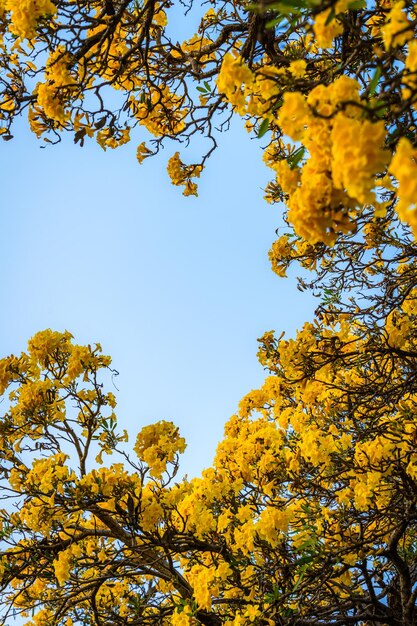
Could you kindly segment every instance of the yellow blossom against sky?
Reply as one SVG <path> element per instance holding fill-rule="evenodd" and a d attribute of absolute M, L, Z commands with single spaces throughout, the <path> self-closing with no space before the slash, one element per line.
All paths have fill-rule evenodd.
<path fill-rule="evenodd" d="M 28 135 L 7 144 L 8 152 L 3 150 L 4 166 L 10 175 L 3 175 L 3 206 L 15 206 L 4 214 L 1 247 L 6 261 L 0 279 L 14 308 L 1 308 L 1 344 L 4 354 L 24 349 L 26 338 L 45 327 L 70 330 L 81 342 L 99 341 L 112 356 L 120 375 L 113 381 L 120 390 L 119 417 L 134 436 L 137 425 L 168 418 L 178 424 L 189 442 L 182 470 L 192 475 L 211 461 L 225 422 L 248 387 L 263 379 L 263 369 L 256 363 L 257 339 L 266 328 L 287 328 L 291 334 L 306 316 L 306 302 L 294 284 L 280 284 L 271 272 L 267 254 L 276 226 L 276 210 L 263 202 L 259 179 L 265 172 L 257 146 L 236 128 L 231 136 L 223 139 L 224 162 L 236 164 L 236 177 L 233 183 L 222 161 L 211 166 L 200 183 L 200 199 L 183 198 L 180 191 L 167 182 L 164 159 L 146 161 L 141 169 L 136 162 L 134 144 L 105 153 L 90 144 L 80 150 L 70 142 L 40 150 L 35 140 Z M 25 173 L 25 185 L 20 184 L 20 173 L 6 168 L 17 159 Z M 267 294 L 272 307 L 259 317 L 259 303 Z M 249 167 L 243 184 L 239 174 L 239 164 Z M 61 280 L 73 284 L 72 289 L 56 289 Z M 247 141 L 237 155 L 235 146 L 239 138 Z M 229 359 L 222 356 L 226 347 L 236 356 Z M 49 184 L 45 186 L 45 171 L 50 173 Z"/>
<path fill-rule="evenodd" d="M 417 104 L 415 7 L 405 0 L 269 3 L 224 2 L 189 11 L 189 33 L 176 32 L 171 2 L 99 0 L 49 2 L 4 0 L 0 6 L 0 130 L 11 165 L 2 189 L 11 209 L 5 221 L 3 328 L 12 347 L 1 360 L 0 484 L 6 499 L 0 514 L 0 624 L 16 613 L 26 625 L 145 626 L 411 626 L 416 622 L 417 390 L 417 229 L 415 193 Z M 30 139 L 23 154 L 11 131 L 23 133 L 24 117 L 46 156 L 34 160 Z M 244 358 L 248 331 L 256 339 L 258 366 L 246 371 Z M 82 152 L 71 162 L 68 136 Z M 274 291 L 284 277 L 296 277 L 284 291 Z M 19 350 L 14 336 L 32 336 Z M 218 390 L 228 393 L 219 413 Z M 257 148 L 257 163 L 242 134 Z M 181 464 L 188 445 L 194 452 Z M 219 153 L 224 161 L 210 169 Z"/>

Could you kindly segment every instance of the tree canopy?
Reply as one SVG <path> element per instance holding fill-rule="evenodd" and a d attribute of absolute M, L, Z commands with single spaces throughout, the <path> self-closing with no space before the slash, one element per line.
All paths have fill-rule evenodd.
<path fill-rule="evenodd" d="M 186 142 L 200 133 L 210 141 L 200 163 L 185 167 L 177 154 L 169 161 L 169 172 L 174 184 L 184 184 L 186 193 L 195 193 L 195 182 L 208 155 L 216 145 L 216 133 L 227 126 L 232 111 L 246 117 L 248 130 L 262 136 L 269 128 L 271 144 L 264 158 L 277 171 L 280 190 L 274 184 L 269 192 L 272 199 L 288 194 L 291 217 L 298 233 L 311 241 L 333 241 L 336 234 L 350 231 L 356 205 L 374 201 L 375 177 L 384 172 L 401 137 L 401 149 L 390 170 L 397 176 L 411 157 L 410 135 L 415 123 L 414 13 L 412 3 L 386 1 L 370 3 L 360 0 L 329 2 L 310 0 L 250 3 L 229 1 L 204 3 L 201 7 L 183 5 L 188 22 L 197 26 L 186 41 L 179 42 L 175 31 L 179 9 L 170 1 L 110 0 L 1 0 L 1 111 L 3 139 L 9 139 L 14 117 L 26 111 L 32 130 L 46 141 L 55 141 L 63 131 L 73 132 L 75 141 L 82 144 L 86 137 L 95 137 L 102 147 L 114 147 L 128 141 L 137 126 L 143 126 L 151 136 L 150 147 L 141 142 L 138 148 L 139 161 L 156 151 L 166 137 Z M 313 203 L 309 189 L 317 182 L 323 187 L 322 196 Z M 403 197 L 401 213 L 407 222 L 407 197 Z M 282 133 L 302 145 L 287 144 Z M 169 17 L 175 9 L 172 27 Z"/>
<path fill-rule="evenodd" d="M 113 148 L 137 136 L 139 162 L 157 152 L 162 144 L 185 146 L 199 134 L 207 140 L 207 148 L 197 163 L 185 164 L 178 149 L 168 161 L 170 179 L 188 195 L 197 193 L 196 180 L 234 113 L 245 118 L 247 130 L 260 140 L 265 161 L 275 174 L 265 193 L 270 202 L 284 201 L 285 230 L 269 251 L 273 270 L 282 278 L 293 263 L 304 268 L 298 286 L 319 296 L 316 317 L 289 340 L 268 330 L 260 340 L 259 360 L 268 372 L 264 385 L 245 396 L 227 426 L 212 466 L 192 480 L 175 480 L 185 443 L 174 424 L 162 421 L 140 430 L 132 454 L 117 427 L 114 393 L 107 391 L 111 363 L 98 346 L 77 346 L 68 332 L 41 331 L 30 340 L 27 352 L 0 360 L 0 390 L 5 402 L 0 428 L 1 488 L 1 603 L 5 625 L 16 612 L 25 617 L 27 626 L 84 624 L 94 626 L 263 626 L 414 625 L 416 621 L 417 578 L 417 329 L 417 245 L 417 147 L 415 117 L 417 98 L 417 22 L 414 5 L 404 0 L 288 0 L 245 3 L 226 1 L 181 6 L 193 21 L 199 10 L 197 31 L 180 43 L 169 16 L 180 8 L 169 1 L 139 0 L 0 0 L 1 128 L 3 139 L 11 140 L 13 119 L 26 111 L 31 129 L 44 141 L 55 143 L 63 132 L 73 133 L 76 144 L 94 137 L 103 148 Z"/>
<path fill-rule="evenodd" d="M 382 291 L 380 302 L 398 297 L 394 284 L 408 282 L 409 273 L 393 280 L 399 261 L 413 256 L 413 237 L 409 231 L 417 228 L 415 205 L 415 105 L 417 98 L 415 19 L 412 3 L 392 2 L 293 0 L 253 3 L 226 1 L 174 6 L 172 2 L 98 0 L 0 0 L 0 63 L 1 71 L 0 123 L 3 139 L 10 140 L 14 118 L 25 112 L 31 128 L 43 141 L 56 142 L 64 132 L 71 132 L 77 145 L 94 137 L 103 148 L 115 147 L 135 137 L 139 162 L 155 153 L 164 141 L 181 148 L 198 136 L 204 136 L 207 148 L 198 163 L 185 164 L 178 149 L 168 161 L 168 172 L 173 183 L 183 187 L 186 195 L 197 194 L 196 179 L 200 176 L 207 158 L 216 146 L 218 133 L 227 128 L 233 113 L 245 118 L 248 131 L 260 139 L 266 164 L 275 172 L 265 194 L 270 202 L 285 200 L 288 229 L 274 244 L 270 253 L 273 269 L 282 277 L 293 261 L 329 279 L 332 285 L 319 285 L 337 299 L 344 288 L 381 294 L 375 287 L 384 275 L 388 284 Z M 186 41 L 179 42 L 175 31 L 181 6 L 185 13 L 185 23 L 197 26 Z M 352 252 L 354 263 L 347 260 Z"/>
<path fill-rule="evenodd" d="M 259 358 L 272 370 L 261 389 L 249 393 L 240 404 L 238 413 L 226 424 L 224 440 L 219 444 L 214 464 L 196 479 L 173 481 L 185 443 L 174 424 L 162 421 L 140 430 L 131 455 L 123 447 L 126 435 L 117 432 L 114 395 L 103 387 L 103 374 L 111 361 L 97 347 L 75 345 L 69 333 L 42 331 L 30 340 L 27 353 L 3 359 L 0 368 L 1 390 L 9 389 L 10 404 L 0 423 L 3 508 L 0 513 L 2 526 L 1 597 L 4 624 L 17 612 L 27 617 L 27 626 L 86 624 L 103 625 L 176 624 L 183 626 L 309 624 L 415 624 L 416 506 L 416 393 L 406 381 L 416 371 L 411 358 L 387 351 L 374 354 L 361 336 L 362 329 L 343 320 L 336 328 L 327 327 L 328 341 L 323 339 L 324 329 L 308 323 L 294 340 L 273 345 L 271 334 L 265 335 Z M 410 297 L 397 314 L 401 322 L 401 333 L 393 327 L 384 329 L 405 354 L 414 353 L 413 321 L 415 302 Z M 102 465 L 111 453 L 119 455 L 115 463 Z"/>

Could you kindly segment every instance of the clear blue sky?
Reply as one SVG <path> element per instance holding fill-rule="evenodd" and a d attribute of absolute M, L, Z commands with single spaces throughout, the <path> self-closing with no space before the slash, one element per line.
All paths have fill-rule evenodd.
<path fill-rule="evenodd" d="M 201 179 L 199 198 L 183 198 L 181 190 L 170 185 L 166 171 L 166 162 L 178 146 L 171 146 L 139 167 L 135 157 L 136 145 L 145 138 L 135 134 L 130 145 L 105 153 L 92 141 L 81 150 L 69 137 L 58 146 L 43 149 L 22 122 L 15 128 L 15 140 L 0 145 L 2 203 L 0 239 L 2 305 L 0 311 L 0 355 L 20 352 L 34 332 L 49 327 L 72 332 L 79 343 L 100 342 L 121 375 L 116 380 L 119 424 L 134 436 L 140 427 L 160 418 L 176 422 L 189 443 L 182 469 L 193 476 L 210 463 L 227 418 L 235 411 L 239 398 L 263 381 L 264 373 L 256 359 L 257 339 L 267 329 L 285 330 L 288 337 L 310 317 L 315 302 L 297 291 L 294 277 L 284 280 L 272 274 L 267 255 L 282 210 L 263 201 L 263 187 L 271 174 L 263 164 L 259 140 L 252 141 L 237 121 L 231 132 L 225 134 Z"/>

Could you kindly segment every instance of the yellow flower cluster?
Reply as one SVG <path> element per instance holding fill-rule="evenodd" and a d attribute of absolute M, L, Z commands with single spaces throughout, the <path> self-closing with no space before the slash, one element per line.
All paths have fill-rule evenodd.
<path fill-rule="evenodd" d="M 71 550 L 64 550 L 59 553 L 58 558 L 54 562 L 54 569 L 55 575 L 59 585 L 63 585 L 69 578 L 71 569 L 72 559 L 72 555 Z"/>
<path fill-rule="evenodd" d="M 28 342 L 28 352 L 32 359 L 42 367 L 47 367 L 54 357 L 59 354 L 65 355 L 70 353 L 71 349 L 71 343 L 72 335 L 67 330 L 63 333 L 46 329 L 35 334 Z"/>
<path fill-rule="evenodd" d="M 19 375 L 23 368 L 22 369 L 23 362 L 13 355 L 0 360 L 0 395 L 2 395 L 9 386 L 13 380 L 19 380 Z"/>
<path fill-rule="evenodd" d="M 109 148 L 114 149 L 129 142 L 130 140 L 130 128 L 126 127 L 123 131 L 116 134 L 109 129 L 97 132 L 96 138 L 99 145 L 105 150 L 109 147 Z"/>
<path fill-rule="evenodd" d="M 417 295 L 416 290 L 412 290 L 410 297 L 411 298 L 406 300 L 403 310 L 395 310 L 388 315 L 385 325 L 385 329 L 388 345 L 396 349 L 413 350 L 414 340 L 413 328 L 415 327 L 416 313 L 415 306 L 414 301 Z M 410 307 L 410 303 L 414 306 Z"/>
<path fill-rule="evenodd" d="M 399 142 L 394 156 L 389 167 L 389 171 L 395 176 L 398 181 L 398 195 L 399 199 L 396 208 L 400 219 L 410 224 L 413 230 L 414 236 L 417 236 L 417 151 L 407 138 L 401 138 Z"/>
<path fill-rule="evenodd" d="M 146 463 L 150 470 L 150 474 L 155 477 L 160 478 L 165 471 L 168 463 L 172 463 L 178 453 L 184 452 L 186 446 L 184 438 L 179 435 L 178 428 L 171 422 L 167 422 L 162 420 L 154 424 L 144 427 L 139 433 L 137 437 L 134 449 L 140 460 Z"/>
<path fill-rule="evenodd" d="M 298 59 L 300 60 L 295 60 L 290 63 L 289 70 L 292 75 L 296 78 L 301 78 L 305 75 L 307 64 L 307 62 L 303 59 Z"/>
<path fill-rule="evenodd" d="M 348 117 L 343 114 L 337 114 L 334 120 L 331 137 L 332 147 L 332 167 L 333 183 L 337 188 L 346 190 L 350 198 L 355 199 L 361 204 L 375 202 L 375 194 L 372 190 L 375 185 L 375 174 L 385 169 L 388 159 L 388 153 L 383 151 L 383 147 L 386 133 L 383 121 L 375 123 L 366 120 L 360 120 Z"/>
<path fill-rule="evenodd" d="M 162 28 L 166 26 L 168 22 L 166 13 L 161 7 L 160 3 L 156 3 L 155 6 L 155 12 L 153 16 L 153 24 L 157 26 Z"/>
<path fill-rule="evenodd" d="M 51 85 L 47 83 L 39 83 L 36 89 L 37 101 L 41 109 L 43 110 L 47 117 L 57 122 L 62 125 L 69 119 L 69 115 L 66 111 L 64 105 L 57 95 L 56 89 Z"/>
<path fill-rule="evenodd" d="M 403 77 L 403 94 L 405 99 L 409 98 L 416 92 L 417 86 L 417 40 L 413 39 L 412 41 L 409 41 L 407 54 L 405 62 L 405 69 Z M 416 106 L 415 102 L 413 106 Z"/>
<path fill-rule="evenodd" d="M 146 158 L 152 154 L 152 151 L 147 147 L 145 142 L 143 142 L 137 147 L 136 157 L 139 163 L 141 164 L 144 160 Z"/>
<path fill-rule="evenodd" d="M 216 530 L 216 520 L 210 505 L 214 500 L 218 494 L 218 486 L 212 478 L 211 483 L 211 490 L 209 480 L 195 478 L 190 484 L 177 506 L 178 512 L 184 521 L 188 531 L 196 533 L 196 537 L 203 538 L 208 532 Z"/>
<path fill-rule="evenodd" d="M 39 20 L 41 19 L 53 17 L 57 11 L 55 4 L 50 0 L 6 0 L 4 7 L 6 11 L 10 11 L 11 15 L 10 32 L 20 38 L 25 39 L 33 39 L 36 34 L 36 28 Z"/>
<path fill-rule="evenodd" d="M 316 40 L 319 47 L 324 49 L 332 47 L 334 39 L 343 32 L 343 27 L 341 23 L 334 18 L 331 20 L 331 14 L 333 7 L 321 12 L 316 16 L 313 27 Z"/>
<path fill-rule="evenodd" d="M 220 72 L 217 78 L 217 85 L 219 92 L 225 95 L 227 99 L 235 108 L 239 114 L 244 115 L 247 111 L 247 97 L 246 86 L 250 87 L 253 82 L 253 73 L 247 66 L 239 56 L 229 53 L 224 56 Z"/>
<path fill-rule="evenodd" d="M 287 235 L 283 235 L 273 243 L 268 254 L 273 270 L 278 276 L 285 277 L 287 267 L 285 261 L 293 258 L 294 254 L 293 246 Z"/>
<path fill-rule="evenodd" d="M 69 470 L 65 463 L 68 457 L 65 453 L 59 453 L 44 459 L 35 460 L 32 468 L 25 477 L 26 487 L 36 489 L 45 494 L 58 493 L 62 494 L 65 483 L 75 480 L 75 474 Z"/>
<path fill-rule="evenodd" d="M 283 190 L 288 196 L 289 218 L 298 234 L 309 243 L 324 242 L 331 245 L 339 232 L 345 233 L 355 229 L 354 218 L 359 206 L 369 202 L 377 203 L 374 191 L 376 174 L 384 170 L 388 160 L 388 153 L 384 151 L 385 128 L 383 121 L 374 123 L 362 118 L 360 108 L 353 104 L 359 101 L 359 83 L 343 75 L 329 86 L 317 86 L 306 98 L 300 93 L 286 93 L 279 115 L 279 123 L 283 131 L 295 141 L 301 141 L 309 155 L 304 166 L 293 171 L 281 162 L 272 165 L 277 172 L 277 179 Z"/>
<path fill-rule="evenodd" d="M 24 626 L 43 626 L 46 624 L 51 623 L 55 616 L 55 611 L 48 609 L 44 608 L 37 611 L 32 620 L 25 622 Z"/>
<path fill-rule="evenodd" d="M 183 98 L 174 94 L 164 85 L 159 89 L 154 89 L 148 98 L 147 102 L 140 100 L 139 101 L 132 96 L 130 99 L 130 105 L 134 115 L 145 128 L 152 134 L 157 137 L 165 134 L 173 136 L 181 132 L 185 127 L 185 120 L 188 113 L 187 109 L 183 108 Z"/>
<path fill-rule="evenodd" d="M 61 45 L 51 53 L 46 64 L 45 73 L 45 77 L 57 87 L 66 87 L 74 84 L 74 79 L 69 70 L 70 64 L 70 56 L 66 51 L 64 46 Z"/>
<path fill-rule="evenodd" d="M 184 186 L 185 188 L 183 192 L 183 196 L 198 195 L 198 188 L 196 183 L 191 180 L 193 178 L 199 178 L 203 167 L 199 165 L 186 165 L 181 161 L 179 152 L 177 152 L 169 159 L 168 163 L 167 170 L 172 183 L 177 186 Z"/>
<path fill-rule="evenodd" d="M 388 50 L 393 47 L 398 47 L 404 45 L 405 43 L 413 38 L 413 28 L 409 20 L 405 11 L 405 0 L 400 0 L 395 3 L 388 14 L 385 25 L 381 28 L 381 32 L 385 48 Z"/>
<path fill-rule="evenodd" d="M 47 411 L 29 417 L 37 431 L 28 431 L 27 423 L 16 422 L 13 407 L 1 424 L 0 451 L 11 467 L 9 484 L 22 498 L 18 512 L 0 511 L 0 522 L 18 529 L 17 545 L 10 548 L 0 564 L 3 577 L 19 565 L 19 576 L 10 581 L 14 606 L 25 610 L 36 609 L 32 623 L 40 623 L 38 607 L 48 602 L 62 601 L 63 594 L 74 594 L 74 606 L 89 607 L 89 592 L 93 587 L 96 610 L 126 618 L 133 609 L 138 585 L 154 585 L 164 611 L 175 626 L 195 626 L 197 611 L 218 610 L 226 626 L 250 626 L 265 618 L 273 626 L 270 597 L 265 600 L 265 578 L 259 582 L 259 573 L 269 566 L 270 585 L 283 590 L 290 574 L 290 592 L 297 583 L 316 594 L 316 578 L 322 564 L 337 563 L 326 574 L 326 585 L 343 598 L 354 585 L 356 564 L 386 541 L 398 525 L 398 517 L 378 514 L 399 506 L 398 487 L 417 477 L 417 456 L 415 450 L 417 396 L 403 393 L 392 406 L 382 407 L 377 392 L 389 365 L 392 386 L 401 385 L 403 370 L 393 367 L 390 348 L 416 351 L 417 292 L 415 288 L 386 320 L 379 338 L 384 349 L 377 351 L 364 335 L 361 325 L 342 315 L 336 321 L 305 324 L 294 340 L 275 339 L 272 331 L 264 335 L 260 361 L 272 371 L 261 387 L 250 392 L 241 401 L 238 412 L 228 422 L 213 465 L 198 478 L 169 485 L 169 474 L 158 480 L 186 445 L 177 428 L 170 422 L 159 422 L 141 429 L 134 448 L 142 464 L 132 470 L 117 462 L 106 469 L 81 469 L 83 452 L 94 431 L 94 421 L 77 437 L 87 418 L 47 424 L 47 436 L 41 437 Z M 7 380 L 9 368 L 19 368 L 21 380 L 15 395 L 28 401 L 53 381 L 63 381 L 74 357 L 74 375 L 81 384 L 80 367 L 93 353 L 90 347 L 73 346 L 69 333 L 42 332 L 31 341 L 27 361 L 9 357 L 8 365 L 0 362 L 0 371 Z M 27 466 L 8 453 L 14 430 L 26 431 L 26 441 L 42 443 L 42 455 L 51 435 L 67 449 L 74 436 L 81 470 L 76 474 L 69 467 L 70 460 L 65 453 L 52 451 Z M 87 410 L 97 397 L 90 383 L 78 390 L 73 378 L 64 389 Z M 354 389 L 365 390 L 371 375 L 370 399 L 358 430 L 351 408 L 363 402 Z M 299 610 L 290 593 L 282 599 L 283 610 Z M 373 520 L 359 528 L 358 516 L 367 511 Z M 241 610 L 231 612 L 229 603 L 218 603 L 219 598 L 232 600 Z M 157 608 L 150 604 L 141 605 L 149 618 Z M 100 403 L 105 397 L 113 407 L 115 399 L 100 390 Z M 31 558 L 37 546 L 42 568 Z M 187 589 L 187 597 L 178 602 L 178 589 Z M 369 355 L 375 368 L 369 371 Z M 49 548 L 49 559 L 42 560 Z M 135 573 L 133 590 L 131 571 Z"/>
<path fill-rule="evenodd" d="M 313 28 L 315 39 L 315 44 L 323 49 L 332 47 L 334 39 L 343 32 L 343 28 L 342 23 L 338 21 L 337 16 L 347 11 L 349 7 L 350 1 L 348 0 L 338 0 L 332 7 L 318 13 L 315 18 Z"/>
<path fill-rule="evenodd" d="M 249 68 L 240 56 L 228 52 L 224 57 L 217 80 L 217 88 L 233 106 L 236 112 L 241 115 L 264 116 L 271 117 L 271 103 L 278 95 L 280 90 L 277 78 L 286 74 L 286 70 L 278 69 L 271 65 L 266 64 L 254 71 Z M 287 75 L 296 77 L 303 75 L 306 65 L 305 61 L 300 60 L 291 62 Z"/>
<path fill-rule="evenodd" d="M 171 55 L 175 58 L 179 59 L 190 54 L 190 53 L 203 51 L 205 46 L 209 46 L 212 42 L 208 39 L 197 34 L 189 40 L 185 41 L 182 44 L 178 44 L 177 48 L 175 48 L 171 51 Z M 199 55 L 199 62 L 203 67 L 209 61 L 215 59 L 215 52 L 210 51 L 206 54 Z"/>
<path fill-rule="evenodd" d="M 280 509 L 275 506 L 267 506 L 262 512 L 256 527 L 257 532 L 262 539 L 269 543 L 272 547 L 276 547 L 280 543 L 283 534 L 287 532 L 291 516 L 291 511 L 288 509 Z"/>
<path fill-rule="evenodd" d="M 100 344 L 96 344 L 94 351 L 91 346 L 80 346 L 72 343 L 72 335 L 67 330 L 63 333 L 46 329 L 35 334 L 28 344 L 28 351 L 33 363 L 42 368 L 49 368 L 58 357 L 61 362 L 60 377 L 63 381 L 68 382 L 78 377 L 82 372 L 101 367 L 108 367 L 111 362 L 110 357 L 100 355 L 101 348 Z"/>
<path fill-rule="evenodd" d="M 196 622 L 192 615 L 191 609 L 187 606 L 182 610 L 175 610 L 172 615 L 170 621 L 172 626 L 193 626 Z"/>
<path fill-rule="evenodd" d="M 56 400 L 56 396 L 53 384 L 48 380 L 43 381 L 38 380 L 34 381 L 28 381 L 26 385 L 11 393 L 11 397 L 16 400 L 16 404 L 11 408 L 11 413 L 16 424 L 30 428 L 32 420 L 35 416 L 39 418 L 41 415 L 45 414 L 44 421 L 61 421 L 63 417 L 59 404 Z M 36 438 L 37 434 L 41 432 L 36 425 L 37 419 L 34 420 L 32 436 Z M 17 439 L 15 446 L 19 446 Z"/>
<path fill-rule="evenodd" d="M 61 125 L 65 124 L 69 120 L 70 114 L 65 108 L 65 104 L 66 96 L 63 90 L 67 90 L 73 86 L 75 82 L 69 70 L 69 56 L 62 45 L 51 54 L 47 62 L 45 70 L 45 82 L 37 84 L 35 91 L 37 98 L 37 103 L 46 116 Z"/>
<path fill-rule="evenodd" d="M 44 118 L 44 113 L 42 107 L 36 106 L 30 106 L 28 110 L 28 120 L 31 131 L 39 138 L 41 137 L 43 133 L 47 131 L 49 127 L 48 124 Z"/>

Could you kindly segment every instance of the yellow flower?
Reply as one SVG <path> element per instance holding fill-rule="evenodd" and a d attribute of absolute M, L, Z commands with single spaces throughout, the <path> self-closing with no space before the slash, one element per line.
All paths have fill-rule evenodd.
<path fill-rule="evenodd" d="M 313 28 L 316 40 L 319 47 L 324 49 L 332 47 L 334 39 L 343 32 L 343 27 L 335 18 L 331 19 L 330 16 L 331 8 L 321 12 L 316 16 Z"/>
<path fill-rule="evenodd" d="M 396 152 L 389 167 L 389 172 L 393 174 L 398 180 L 398 201 L 396 209 L 400 218 L 404 221 L 409 223 L 413 230 L 415 236 L 417 236 L 417 151 L 407 138 L 401 138 L 397 146 Z"/>
<path fill-rule="evenodd" d="M 140 164 L 144 161 L 145 158 L 152 154 L 152 151 L 148 149 L 145 142 L 143 142 L 138 146 L 136 154 L 137 159 Z"/>
<path fill-rule="evenodd" d="M 193 195 L 197 196 L 197 184 L 191 181 L 192 178 L 198 178 L 200 175 L 203 167 L 199 165 L 185 165 L 180 158 L 179 152 L 176 152 L 169 160 L 167 170 L 173 184 L 177 186 L 183 185 L 185 188 L 182 195 L 186 196 Z"/>
<path fill-rule="evenodd" d="M 290 63 L 289 70 L 292 75 L 296 78 L 301 78 L 305 75 L 306 69 L 307 64 L 305 60 L 301 59 L 299 60 L 295 60 Z"/>
<path fill-rule="evenodd" d="M 388 15 L 386 24 L 381 29 L 382 36 L 386 51 L 387 50 L 393 47 L 398 47 L 403 45 L 408 41 L 413 38 L 413 30 L 406 14 L 404 10 L 405 6 L 404 0 L 395 3 Z"/>
<path fill-rule="evenodd" d="M 71 558 L 72 560 L 71 550 L 60 551 L 58 558 L 54 562 L 54 567 L 55 575 L 59 584 L 59 585 L 63 585 L 70 577 L 71 565 Z"/>
<path fill-rule="evenodd" d="M 284 100 L 279 112 L 279 124 L 283 131 L 283 132 L 296 141 L 302 140 L 306 126 L 311 115 L 305 98 L 301 93 L 295 92 L 285 92 L 283 101 Z"/>
<path fill-rule="evenodd" d="M 33 39 L 36 34 L 36 28 L 39 20 L 45 18 L 54 16 L 57 11 L 55 4 L 50 0 L 6 0 L 5 9 L 11 12 L 10 32 L 18 37 L 25 39 Z"/>
<path fill-rule="evenodd" d="M 173 462 L 176 454 L 184 452 L 186 446 L 185 439 L 179 436 L 179 429 L 171 422 L 161 421 L 142 428 L 138 435 L 134 449 L 139 458 L 149 465 L 151 476 L 160 477 L 165 470 L 168 462 Z"/>
<path fill-rule="evenodd" d="M 247 109 L 247 99 L 249 94 L 247 90 L 253 83 L 254 77 L 252 72 L 241 58 L 232 54 L 228 53 L 224 57 L 219 74 L 217 78 L 217 86 L 220 93 L 224 94 L 229 101 L 235 108 L 239 114 L 244 115 Z"/>
<path fill-rule="evenodd" d="M 155 136 L 159 136 L 163 134 L 172 135 L 179 134 L 185 127 L 185 119 L 188 113 L 188 109 L 182 108 L 184 98 L 172 93 L 167 86 L 163 86 L 159 89 L 153 90 L 145 102 L 136 100 L 132 95 L 130 98 L 130 104 L 133 114 L 148 131 Z"/>

